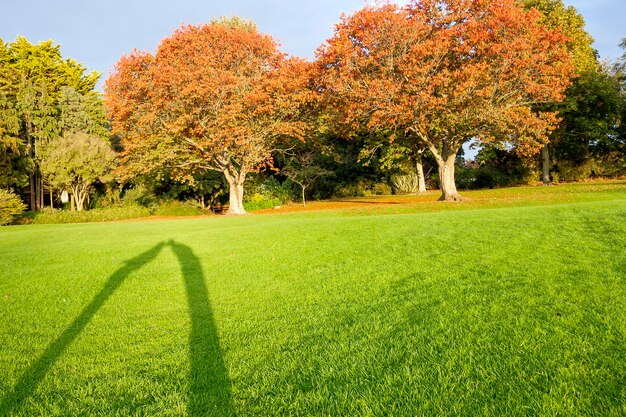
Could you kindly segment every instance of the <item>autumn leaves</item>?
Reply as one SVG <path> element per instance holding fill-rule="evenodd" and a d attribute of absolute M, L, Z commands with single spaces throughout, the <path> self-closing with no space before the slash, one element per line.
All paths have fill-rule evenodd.
<path fill-rule="evenodd" d="M 238 18 L 216 20 L 206 25 L 182 27 L 159 44 L 156 54 L 136 52 L 122 58 L 106 84 L 106 103 L 114 129 L 125 145 L 123 169 L 130 173 L 165 170 L 181 179 L 190 178 L 194 171 L 210 169 L 222 172 L 230 186 L 230 212 L 243 215 L 243 184 L 247 175 L 271 159 L 276 142 L 287 137 L 313 141 L 320 128 L 347 137 L 373 130 L 392 140 L 402 140 L 417 148 L 427 148 L 438 161 L 443 200 L 459 200 L 454 183 L 454 159 L 462 144 L 472 139 L 501 143 L 531 151 L 538 148 L 556 121 L 553 114 L 537 112 L 538 104 L 560 100 L 573 72 L 563 36 L 540 25 L 537 11 L 525 11 L 512 0 L 422 0 L 402 7 L 391 4 L 368 6 L 338 23 L 334 36 L 319 49 L 314 63 L 284 56 L 270 36 L 259 33 L 254 24 Z"/>

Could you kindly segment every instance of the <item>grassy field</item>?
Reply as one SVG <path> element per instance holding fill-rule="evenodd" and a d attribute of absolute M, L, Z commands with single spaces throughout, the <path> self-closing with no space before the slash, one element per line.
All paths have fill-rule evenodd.
<path fill-rule="evenodd" d="M 162 415 L 437 416 L 441 415 L 490 416 L 626 416 L 626 183 L 604 183 L 487 191 L 465 193 L 473 200 L 457 205 L 405 199 L 405 204 L 385 204 L 382 197 L 356 207 L 313 212 L 155 221 L 5 227 L 0 230 L 0 415 Z"/>

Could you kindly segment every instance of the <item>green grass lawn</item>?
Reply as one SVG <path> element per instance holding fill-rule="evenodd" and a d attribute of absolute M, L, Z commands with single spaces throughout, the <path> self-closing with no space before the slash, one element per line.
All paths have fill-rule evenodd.
<path fill-rule="evenodd" d="M 608 184 L 484 191 L 471 194 L 472 200 L 462 204 L 401 205 L 334 211 L 157 221 L 4 227 L 0 231 L 0 415 L 162 415 L 437 416 L 442 415 L 545 416 L 626 416 L 626 183 Z"/>

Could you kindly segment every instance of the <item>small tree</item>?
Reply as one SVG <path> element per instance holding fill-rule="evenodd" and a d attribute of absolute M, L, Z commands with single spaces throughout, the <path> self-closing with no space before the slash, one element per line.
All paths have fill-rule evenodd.
<path fill-rule="evenodd" d="M 284 152 L 287 157 L 285 166 L 279 172 L 300 186 L 303 206 L 306 206 L 306 190 L 318 179 L 325 176 L 333 175 L 333 172 L 329 171 L 318 165 L 316 160 L 319 155 L 318 151 L 312 147 L 302 144 L 296 144 L 293 149 Z"/>
<path fill-rule="evenodd" d="M 72 197 L 78 211 L 82 210 L 93 184 L 97 181 L 106 182 L 112 179 L 111 172 L 115 165 L 116 155 L 105 139 L 83 133 L 65 134 L 60 138 L 45 145 L 42 151 L 42 169 L 44 173 L 48 177 L 51 184 L 60 189 L 67 189 L 71 191 Z"/>

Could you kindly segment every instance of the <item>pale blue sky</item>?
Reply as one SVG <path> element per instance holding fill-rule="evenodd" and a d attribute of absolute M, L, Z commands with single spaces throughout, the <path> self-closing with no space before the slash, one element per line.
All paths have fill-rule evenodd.
<path fill-rule="evenodd" d="M 34 42 L 50 39 L 61 45 L 64 56 L 74 58 L 92 70 L 99 70 L 106 79 L 111 68 L 121 55 L 129 52 L 134 48 L 153 51 L 161 39 L 169 35 L 182 23 L 198 23 L 207 22 L 214 17 L 238 15 L 255 20 L 261 31 L 271 34 L 280 41 L 285 51 L 292 54 L 312 58 L 315 49 L 332 34 L 333 25 L 338 21 L 342 12 L 351 12 L 365 4 L 363 0 L 315 0 L 309 1 L 289 0 L 171 0 L 109 0 L 0 0 L 0 36 L 5 42 L 14 40 L 17 35 L 22 35 Z M 615 58 L 621 54 L 618 44 L 621 38 L 626 37 L 626 0 L 565 0 L 566 4 L 574 5 L 585 17 L 588 30 L 596 40 L 595 46 L 603 58 Z"/>

